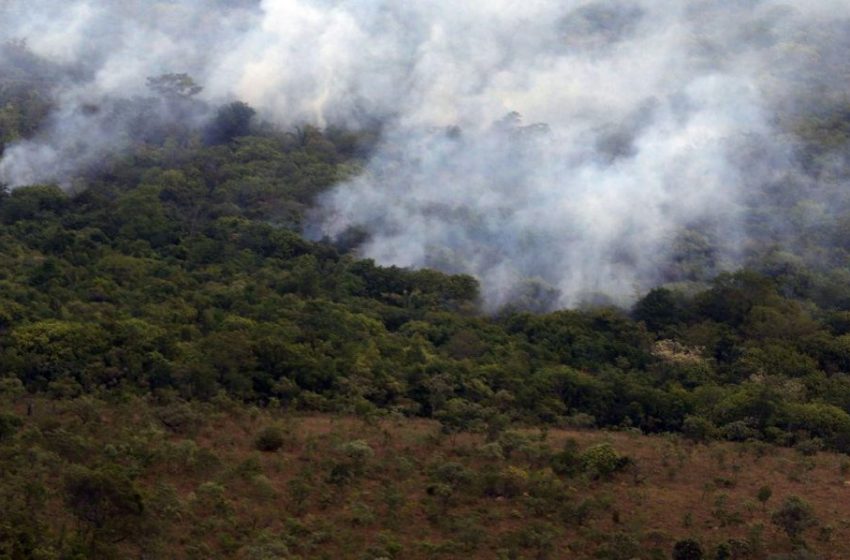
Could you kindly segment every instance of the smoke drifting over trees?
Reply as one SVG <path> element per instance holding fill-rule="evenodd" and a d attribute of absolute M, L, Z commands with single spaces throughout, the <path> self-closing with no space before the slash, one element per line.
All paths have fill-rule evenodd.
<path fill-rule="evenodd" d="M 61 181 L 127 146 L 143 127 L 165 127 L 176 120 L 203 123 L 215 117 L 211 105 L 240 99 L 280 126 L 301 124 L 358 126 L 380 122 L 383 135 L 363 174 L 327 193 L 316 208 L 308 235 L 338 237 L 357 227 L 367 234 L 361 253 L 382 263 L 472 273 L 480 279 L 487 304 L 493 308 L 512 302 L 544 308 L 577 305 L 604 296 L 623 303 L 661 281 L 701 280 L 746 259 L 753 227 L 778 240 L 827 214 L 837 219 L 845 210 L 840 193 L 845 178 L 843 157 L 837 151 L 802 155 L 806 135 L 843 105 L 850 80 L 850 6 L 839 0 L 794 3 L 771 0 L 664 0 L 421 2 L 314 0 L 124 2 L 48 0 L 10 0 L 0 3 L 0 39 L 25 42 L 33 60 L 16 59 L 8 46 L 0 58 L 2 72 L 29 81 L 49 73 L 53 110 L 39 133 L 6 147 L 0 167 L 0 181 L 16 186 L 38 182 Z M 187 100 L 151 95 L 146 78 L 186 73 L 204 88 Z M 786 216 L 754 215 L 752 209 L 780 186 L 784 193 L 803 193 L 785 205 L 797 209 L 793 225 Z M 702 265 L 682 265 L 682 253 L 705 247 Z"/>

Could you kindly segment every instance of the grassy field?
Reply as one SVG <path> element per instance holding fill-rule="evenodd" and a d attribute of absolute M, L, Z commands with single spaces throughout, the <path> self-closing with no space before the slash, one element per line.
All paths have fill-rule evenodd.
<path fill-rule="evenodd" d="M 694 539 L 709 558 L 772 558 L 806 546 L 817 559 L 850 559 L 850 458 L 832 453 L 778 448 L 759 442 L 699 444 L 674 436 L 647 436 L 627 431 L 531 429 L 488 434 L 443 434 L 437 422 L 402 418 L 362 418 L 320 415 L 303 416 L 244 407 L 227 400 L 205 405 L 153 404 L 140 400 L 109 404 L 87 398 L 72 401 L 38 401 L 6 407 L 23 421 L 14 435 L 2 441 L 4 499 L 20 508 L 35 504 L 31 511 L 17 513 L 37 527 L 43 557 L 76 557 L 163 558 L 405 558 L 601 558 L 605 559 L 670 558 L 677 540 Z M 793 539 L 773 519 L 789 496 L 798 496 L 811 506 L 814 519 Z M 80 472 L 105 474 L 112 490 L 97 493 L 89 482 L 82 505 L 73 482 Z M 120 492 L 138 497 L 142 508 L 121 506 Z"/>

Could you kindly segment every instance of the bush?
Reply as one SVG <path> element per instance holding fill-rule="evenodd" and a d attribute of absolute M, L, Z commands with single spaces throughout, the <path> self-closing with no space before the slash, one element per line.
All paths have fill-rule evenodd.
<path fill-rule="evenodd" d="M 503 469 L 485 468 L 479 476 L 478 481 L 482 494 L 489 497 L 495 497 L 514 498 L 522 494 L 526 489 L 528 484 L 529 474 L 525 471 L 512 465 Z"/>
<path fill-rule="evenodd" d="M 797 452 L 805 456 L 813 456 L 823 449 L 823 441 L 819 438 L 813 438 L 809 439 L 805 439 L 797 443 L 794 448 Z"/>
<path fill-rule="evenodd" d="M 367 442 L 363 440 L 354 440 L 343 444 L 338 447 L 338 451 L 344 456 L 340 461 L 336 461 L 332 463 L 328 481 L 337 484 L 344 484 L 355 477 L 364 474 L 368 465 L 369 460 L 374 456 L 374 452 Z"/>
<path fill-rule="evenodd" d="M 799 497 L 791 496 L 784 501 L 782 506 L 774 513 L 771 518 L 774 524 L 784 531 L 792 542 L 796 544 L 800 543 L 802 534 L 806 529 L 817 525 L 817 521 L 810 505 Z"/>
<path fill-rule="evenodd" d="M 630 534 L 619 532 L 615 532 L 607 535 L 596 552 L 595 557 L 601 560 L 629 560 L 640 557 L 642 549 L 641 545 L 637 538 Z"/>
<path fill-rule="evenodd" d="M 264 428 L 260 431 L 254 441 L 254 445 L 257 450 L 265 452 L 274 452 L 283 447 L 285 440 L 283 430 L 278 426 L 271 425 Z"/>
<path fill-rule="evenodd" d="M 91 533 L 90 546 L 93 553 L 96 549 L 97 541 L 102 540 L 116 542 L 135 534 L 144 511 L 142 498 L 129 478 L 120 472 L 109 470 L 92 470 L 79 466 L 73 466 L 65 476 L 65 504 L 82 525 L 86 525 Z"/>
<path fill-rule="evenodd" d="M 547 469 L 530 473 L 527 486 L 527 496 L 525 501 L 528 508 L 537 515 L 543 515 L 557 512 L 571 499 L 566 486 L 551 470 Z"/>
<path fill-rule="evenodd" d="M 563 423 L 565 427 L 576 429 L 590 429 L 596 427 L 597 421 L 595 417 L 589 414 L 579 412 L 566 417 Z"/>
<path fill-rule="evenodd" d="M 22 420 L 16 415 L 7 413 L 0 413 L 0 441 L 6 440 L 11 438 L 22 424 Z"/>
<path fill-rule="evenodd" d="M 522 433 L 517 431 L 504 431 L 499 437 L 497 441 L 501 447 L 506 458 L 510 458 L 513 453 L 525 446 L 529 443 L 529 437 Z"/>
<path fill-rule="evenodd" d="M 581 462 L 578 450 L 578 442 L 574 439 L 570 438 L 565 442 L 563 450 L 555 454 L 551 457 L 550 466 L 555 473 L 562 476 L 575 476 L 581 471 Z"/>
<path fill-rule="evenodd" d="M 751 548 L 748 543 L 735 539 L 730 539 L 725 542 L 719 544 L 715 550 L 714 559 L 717 560 L 740 560 L 751 557 Z"/>
<path fill-rule="evenodd" d="M 353 440 L 342 445 L 339 449 L 347 458 L 355 472 L 362 472 L 365 468 L 369 460 L 374 456 L 374 452 L 367 442 L 363 440 Z"/>
<path fill-rule="evenodd" d="M 682 427 L 682 432 L 685 437 L 693 441 L 697 441 L 704 442 L 716 438 L 718 434 L 716 426 L 709 420 L 699 416 L 687 416 L 684 421 Z"/>
<path fill-rule="evenodd" d="M 193 433 L 199 426 L 201 422 L 201 417 L 187 403 L 172 403 L 158 410 L 156 414 L 161 423 L 174 433 L 187 435 Z"/>
<path fill-rule="evenodd" d="M 436 482 L 444 483 L 454 487 L 462 486 L 467 484 L 472 480 L 472 476 L 469 470 L 459 463 L 451 462 L 446 462 L 433 467 L 430 474 L 432 479 Z"/>
<path fill-rule="evenodd" d="M 672 554 L 672 560 L 703 560 L 703 550 L 699 542 L 693 539 L 685 539 L 675 543 Z"/>
<path fill-rule="evenodd" d="M 756 496 L 758 500 L 762 505 L 764 507 L 769 499 L 771 498 L 772 494 L 772 490 L 770 486 L 765 485 L 760 487 L 758 491 Z"/>
<path fill-rule="evenodd" d="M 608 443 L 601 443 L 593 446 L 585 450 L 579 457 L 583 472 L 593 479 L 606 478 L 623 469 L 631 462 L 629 458 L 622 456 Z"/>
<path fill-rule="evenodd" d="M 758 439 L 760 435 L 758 431 L 752 428 L 745 421 L 733 421 L 723 426 L 721 430 L 724 438 L 730 441 L 735 441 L 742 442 L 751 439 Z"/>

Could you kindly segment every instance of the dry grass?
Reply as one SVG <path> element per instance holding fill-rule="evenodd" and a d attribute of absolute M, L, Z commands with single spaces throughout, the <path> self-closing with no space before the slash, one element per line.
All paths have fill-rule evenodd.
<path fill-rule="evenodd" d="M 150 428 L 156 433 L 145 441 L 157 458 L 141 472 L 136 482 L 148 499 L 167 486 L 176 494 L 176 514 L 160 523 L 151 557 L 186 558 L 272 558 L 254 550 L 263 539 L 285 543 L 292 555 L 307 558 L 375 558 L 392 552 L 396 558 L 494 558 L 515 548 L 522 558 L 592 558 L 613 534 L 625 534 L 640 543 L 642 558 L 669 558 L 675 540 L 695 537 L 709 550 L 730 538 L 761 542 L 764 550 L 753 559 L 791 550 L 790 540 L 771 523 L 770 515 L 787 496 L 798 495 L 811 504 L 821 524 L 805 533 L 807 545 L 825 559 L 850 559 L 850 476 L 847 456 L 822 452 L 812 456 L 757 443 L 692 443 L 675 436 L 648 436 L 626 432 L 555 430 L 525 430 L 526 435 L 559 451 L 569 437 L 583 448 L 605 441 L 633 460 L 634 466 L 606 481 L 593 481 L 581 476 L 564 480 L 572 503 L 591 502 L 593 511 L 585 524 L 571 523 L 556 514 L 530 514 L 526 496 L 485 497 L 470 482 L 443 503 L 428 493 L 430 467 L 449 462 L 463 464 L 475 478 L 489 466 L 501 469 L 511 465 L 524 474 L 541 468 L 519 452 L 506 461 L 488 459 L 479 452 L 485 437 L 475 434 L 441 435 L 437 424 L 426 420 L 400 419 L 369 422 L 350 417 L 283 415 L 248 409 L 203 411 L 201 426 L 190 434 L 175 434 L 161 428 L 153 408 L 101 406 L 98 421 L 79 429 L 99 443 L 117 441 Z M 346 461 L 340 446 L 355 440 L 365 440 L 375 454 L 365 461 L 363 472 L 342 483 L 329 482 L 333 466 Z M 262 454 L 254 449 L 254 436 L 272 422 L 281 426 L 287 436 L 282 450 Z M 557 531 L 550 545 L 538 546 L 514 538 L 535 523 L 548 523 Z M 41 414 L 51 414 L 72 426 L 79 424 L 72 412 L 41 407 Z M 770 486 L 773 495 L 765 506 L 755 497 L 762 486 Z M 59 499 L 53 501 L 57 523 L 66 524 Z M 162 514 L 155 504 L 148 509 L 153 516 Z"/>

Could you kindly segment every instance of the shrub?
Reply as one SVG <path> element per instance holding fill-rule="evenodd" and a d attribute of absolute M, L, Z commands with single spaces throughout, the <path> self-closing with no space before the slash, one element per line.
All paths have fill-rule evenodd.
<path fill-rule="evenodd" d="M 579 412 L 566 417 L 564 420 L 564 426 L 569 428 L 580 429 L 590 429 L 595 427 L 597 422 L 596 418 L 589 414 Z"/>
<path fill-rule="evenodd" d="M 431 477 L 434 481 L 444 483 L 454 487 L 461 486 L 467 484 L 471 481 L 471 474 L 468 469 L 459 463 L 451 462 L 446 462 L 438 465 L 433 468 L 431 472 Z"/>
<path fill-rule="evenodd" d="M 526 489 L 529 476 L 526 471 L 513 466 L 510 466 L 503 469 L 487 468 L 483 469 L 478 479 L 482 494 L 491 497 L 498 497 L 513 498 L 522 494 Z"/>
<path fill-rule="evenodd" d="M 621 455 L 608 443 L 603 443 L 592 446 L 584 451 L 579 457 L 583 472 L 593 479 L 606 478 L 623 469 L 630 463 L 630 459 Z"/>
<path fill-rule="evenodd" d="M 362 475 L 365 471 L 369 461 L 375 453 L 365 440 L 354 440 L 338 446 L 338 450 L 344 456 L 341 460 L 334 462 L 331 467 L 328 480 L 333 483 L 338 484 L 344 484 L 358 475 Z"/>
<path fill-rule="evenodd" d="M 515 431 L 506 431 L 499 435 L 498 442 L 501 447 L 505 457 L 510 458 L 514 451 L 518 450 L 525 446 L 529 443 L 529 438 L 523 433 Z"/>
<path fill-rule="evenodd" d="M 494 461 L 501 461 L 505 459 L 504 452 L 501 446 L 498 442 L 492 442 L 479 446 L 476 451 L 478 455 L 483 458 Z"/>
<path fill-rule="evenodd" d="M 819 438 L 813 438 L 809 439 L 805 439 L 797 443 L 794 448 L 797 452 L 805 456 L 813 456 L 823 449 L 823 441 Z"/>
<path fill-rule="evenodd" d="M 704 442 L 716 438 L 718 433 L 716 426 L 709 420 L 699 416 L 687 416 L 682 425 L 682 432 L 684 436 L 690 440 Z"/>
<path fill-rule="evenodd" d="M 364 470 L 369 460 L 374 456 L 374 452 L 367 442 L 363 440 L 353 440 L 342 445 L 339 449 L 346 457 L 354 471 L 359 473 Z"/>
<path fill-rule="evenodd" d="M 562 451 L 555 454 L 551 457 L 550 466 L 555 473 L 562 476 L 574 476 L 580 472 L 581 468 L 581 462 L 578 449 L 578 442 L 574 439 L 570 438 L 565 443 Z"/>
<path fill-rule="evenodd" d="M 182 434 L 190 434 L 200 425 L 201 418 L 187 403 L 173 403 L 162 408 L 157 411 L 157 418 L 170 430 L 175 433 Z"/>
<path fill-rule="evenodd" d="M 758 431 L 752 428 L 745 421 L 733 421 L 723 426 L 721 430 L 725 439 L 732 441 L 746 441 L 750 439 L 758 439 L 759 435 Z"/>
<path fill-rule="evenodd" d="M 554 474 L 550 469 L 535 471 L 530 474 L 528 482 L 526 504 L 529 509 L 538 515 L 542 515 L 559 511 L 565 502 L 569 502 L 569 494 L 564 483 L 558 478 Z"/>
<path fill-rule="evenodd" d="M 518 547 L 535 550 L 535 557 L 541 560 L 547 559 L 555 549 L 556 540 L 560 534 L 560 530 L 554 525 L 550 523 L 542 521 L 536 521 L 528 524 L 516 531 L 507 534 L 504 538 L 505 544 L 511 547 Z"/>
<path fill-rule="evenodd" d="M 283 430 L 278 426 L 272 425 L 264 428 L 260 431 L 254 441 L 254 445 L 257 450 L 265 452 L 273 452 L 279 450 L 283 445 L 285 441 Z"/>
<path fill-rule="evenodd" d="M 604 541 L 596 551 L 595 557 L 603 560 L 630 560 L 641 556 L 642 547 L 639 541 L 635 536 L 626 533 L 616 532 L 607 535 Z"/>
<path fill-rule="evenodd" d="M 772 490 L 769 486 L 765 485 L 760 487 L 758 491 L 756 496 L 758 500 L 762 503 L 763 509 L 767 502 L 772 496 Z"/>
<path fill-rule="evenodd" d="M 16 415 L 7 413 L 0 413 L 0 441 L 11 438 L 22 424 L 22 420 Z"/>
<path fill-rule="evenodd" d="M 128 477 L 119 472 L 111 470 L 92 470 L 79 466 L 73 466 L 65 476 L 65 504 L 82 525 L 88 527 L 92 557 L 97 557 L 98 541 L 117 542 L 135 534 L 144 511 L 142 497 Z"/>
<path fill-rule="evenodd" d="M 703 550 L 699 542 L 693 539 L 685 539 L 675 543 L 672 554 L 672 560 L 703 560 Z"/>
<path fill-rule="evenodd" d="M 795 496 L 790 496 L 784 501 L 782 507 L 772 514 L 771 521 L 786 533 L 791 541 L 796 544 L 801 542 L 801 538 L 802 534 L 806 529 L 817 525 L 817 521 L 810 505 L 799 497 Z"/>
<path fill-rule="evenodd" d="M 730 539 L 718 545 L 715 551 L 714 560 L 742 560 L 751 556 L 751 548 L 748 543 L 735 539 Z"/>

